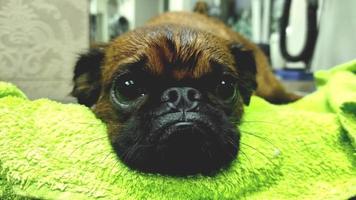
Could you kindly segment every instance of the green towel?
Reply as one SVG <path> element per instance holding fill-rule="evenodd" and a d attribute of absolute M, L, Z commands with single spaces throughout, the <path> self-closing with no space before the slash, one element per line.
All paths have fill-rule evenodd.
<path fill-rule="evenodd" d="M 318 86 L 318 91 L 293 104 L 280 106 L 272 105 L 260 98 L 253 96 L 251 104 L 246 110 L 242 125 L 241 150 L 238 157 L 229 169 L 219 172 L 216 176 L 208 177 L 200 175 L 185 177 L 173 177 L 142 173 L 131 170 L 117 160 L 106 137 L 106 126 L 86 107 L 73 104 L 63 104 L 46 99 L 28 100 L 24 94 L 15 87 L 6 83 L 0 83 L 0 197 L 10 199 L 21 197 L 30 197 L 50 199 L 240 199 L 345 199 L 356 195 L 356 156 L 355 152 L 356 120 L 356 60 L 330 70 L 317 73 L 316 78 Z"/>

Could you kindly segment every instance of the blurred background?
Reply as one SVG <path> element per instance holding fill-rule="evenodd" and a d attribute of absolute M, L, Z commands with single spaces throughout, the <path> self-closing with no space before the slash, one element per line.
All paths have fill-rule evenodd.
<path fill-rule="evenodd" d="M 76 102 L 69 94 L 72 86 L 73 66 L 79 54 L 84 52 L 91 46 L 108 42 L 117 36 L 144 24 L 150 18 L 164 12 L 171 11 L 192 11 L 197 4 L 198 0 L 0 0 L 0 81 L 12 82 L 21 88 L 31 99 L 42 98 L 49 98 L 63 102 Z M 234 30 L 239 32 L 259 45 L 269 57 L 273 69 L 289 90 L 304 94 L 312 92 L 315 88 L 313 82 L 312 73 L 317 70 L 328 69 L 336 65 L 356 58 L 356 45 L 354 39 L 356 31 L 356 0 L 206 0 L 198 2 L 205 6 L 196 9 L 203 9 L 209 15 L 220 19 Z"/>

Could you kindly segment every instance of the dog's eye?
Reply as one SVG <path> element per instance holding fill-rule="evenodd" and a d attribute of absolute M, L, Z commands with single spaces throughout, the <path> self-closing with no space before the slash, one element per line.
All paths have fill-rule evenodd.
<path fill-rule="evenodd" d="M 140 82 L 133 77 L 128 74 L 127 74 L 117 77 L 114 81 L 113 86 L 113 90 L 115 97 L 118 101 L 123 102 L 132 101 L 142 96 L 146 95 L 146 92 L 144 88 Z"/>
<path fill-rule="evenodd" d="M 236 81 L 234 77 L 228 75 L 224 75 L 220 81 L 219 82 L 216 88 L 216 93 L 218 97 L 225 101 L 233 100 L 235 98 L 236 94 Z"/>

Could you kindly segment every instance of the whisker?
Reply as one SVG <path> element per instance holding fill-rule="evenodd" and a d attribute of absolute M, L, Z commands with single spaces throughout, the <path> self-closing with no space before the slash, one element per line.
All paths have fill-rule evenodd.
<path fill-rule="evenodd" d="M 241 144 L 246 146 L 249 147 L 257 152 L 267 159 L 271 164 L 276 165 L 268 156 L 260 151 L 256 148 L 254 147 L 241 142 Z"/>
<path fill-rule="evenodd" d="M 109 156 L 114 152 L 111 151 L 108 153 L 107 154 L 104 158 L 105 159 L 103 159 L 99 162 L 103 163 L 108 157 L 109 159 Z M 114 163 L 115 164 L 112 166 L 117 166 L 115 165 L 119 162 L 116 157 L 113 161 Z M 106 171 L 104 169 L 101 174 L 101 177 L 104 177 Z M 111 176 L 112 170 L 113 172 L 114 167 L 110 170 L 109 176 Z"/>
<path fill-rule="evenodd" d="M 136 143 L 128 149 L 124 154 L 123 156 L 123 160 L 126 162 L 130 161 L 129 160 L 136 150 L 137 143 Z"/>
<path fill-rule="evenodd" d="M 237 148 L 238 147 L 236 142 L 234 141 L 230 138 L 226 138 L 226 140 L 229 144 L 233 145 L 234 148 Z"/>
<path fill-rule="evenodd" d="M 106 153 L 107 152 L 99 152 L 99 153 L 95 155 L 97 156 L 102 155 Z M 72 164 L 75 165 L 81 161 L 79 158 L 78 160 L 77 160 Z"/>
<path fill-rule="evenodd" d="M 247 154 L 242 151 L 240 151 L 241 154 L 245 156 L 249 163 L 252 169 L 254 170 L 254 167 L 253 167 L 252 163 L 248 157 Z M 244 180 L 245 179 L 241 179 L 242 183 L 244 186 L 244 188 L 246 188 L 246 184 Z M 244 199 L 248 199 L 246 197 L 246 192 L 243 192 Z M 247 171 L 250 172 L 250 170 Z"/>
<path fill-rule="evenodd" d="M 110 171 L 108 175 L 110 175 L 107 177 L 112 177 L 113 176 L 113 172 L 116 166 L 117 168 L 119 163 L 120 162 L 115 162 Z M 114 184 L 117 180 L 119 176 L 115 178 L 111 183 Z"/>
<path fill-rule="evenodd" d="M 74 155 L 72 154 L 81 148 L 81 147 L 85 147 L 84 146 L 96 141 L 103 140 L 101 139 L 107 138 L 107 136 L 103 136 L 103 137 L 96 138 L 92 140 L 88 141 L 77 146 L 76 149 L 71 152 L 69 156 Z"/>
<path fill-rule="evenodd" d="M 238 148 L 238 144 L 234 141 L 233 142 L 232 138 L 226 138 L 226 142 L 227 142 L 233 146 L 234 148 Z M 236 157 L 234 156 L 236 155 L 234 155 L 230 152 L 229 151 L 229 156 L 232 158 Z"/>
<path fill-rule="evenodd" d="M 137 147 L 142 140 L 142 136 L 141 138 L 138 134 L 135 139 L 134 137 L 134 141 L 135 141 L 133 145 L 128 148 L 127 151 L 124 152 L 123 156 L 123 160 L 124 162 L 128 162 L 131 157 L 135 152 L 137 149 Z"/>
<path fill-rule="evenodd" d="M 123 158 L 123 160 L 127 162 L 130 159 L 131 162 L 135 160 L 132 160 L 132 156 L 140 149 L 143 148 L 147 148 L 153 146 L 148 144 L 147 145 L 139 144 L 139 141 L 137 142 L 131 147 L 130 148 L 125 154 Z"/>
<path fill-rule="evenodd" d="M 271 141 L 266 138 L 262 136 L 260 136 L 255 133 L 247 131 L 241 130 L 240 130 L 242 133 L 251 135 L 256 137 L 262 139 L 262 141 L 265 141 L 270 144 L 276 149 L 278 149 L 278 147 L 274 145 Z"/>
<path fill-rule="evenodd" d="M 248 161 L 251 167 L 254 168 L 251 161 L 248 157 L 246 153 L 242 151 L 239 151 L 239 153 L 240 153 L 245 156 L 245 157 Z"/>
<path fill-rule="evenodd" d="M 100 162 L 102 163 L 112 154 L 114 153 L 111 151 L 108 153 L 107 154 Z"/>
<path fill-rule="evenodd" d="M 245 121 L 247 120 L 242 120 L 241 123 L 264 123 L 272 125 L 284 127 L 285 125 L 280 124 L 269 121 L 263 121 L 255 120 L 251 120 Z"/>
<path fill-rule="evenodd" d="M 80 122 L 76 121 L 72 123 L 79 124 L 83 124 L 96 125 L 101 125 L 104 123 L 100 122 Z"/>

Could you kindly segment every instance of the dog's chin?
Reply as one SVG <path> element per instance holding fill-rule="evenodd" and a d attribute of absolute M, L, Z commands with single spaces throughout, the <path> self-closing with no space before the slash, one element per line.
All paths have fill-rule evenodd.
<path fill-rule="evenodd" d="M 161 173 L 176 175 L 188 175 L 200 173 L 207 174 L 212 173 L 227 163 L 222 163 L 221 157 L 227 157 L 222 154 L 224 154 L 221 142 L 222 142 L 218 135 L 213 132 L 213 130 L 201 123 L 197 122 L 177 122 L 167 127 L 159 139 L 156 147 L 158 159 L 159 166 L 156 166 L 156 170 Z"/>
<path fill-rule="evenodd" d="M 150 135 L 156 137 L 150 137 L 144 142 L 129 147 L 126 151 L 131 153 L 130 157 L 121 155 L 123 162 L 130 167 L 139 171 L 153 173 L 158 173 L 167 175 L 180 176 L 199 174 L 208 175 L 213 175 L 219 170 L 228 166 L 236 158 L 238 149 L 238 139 L 235 131 L 225 132 L 216 132 L 213 126 L 199 121 L 174 121 L 166 124 L 160 129 Z M 139 145 L 142 148 L 134 148 Z"/>

